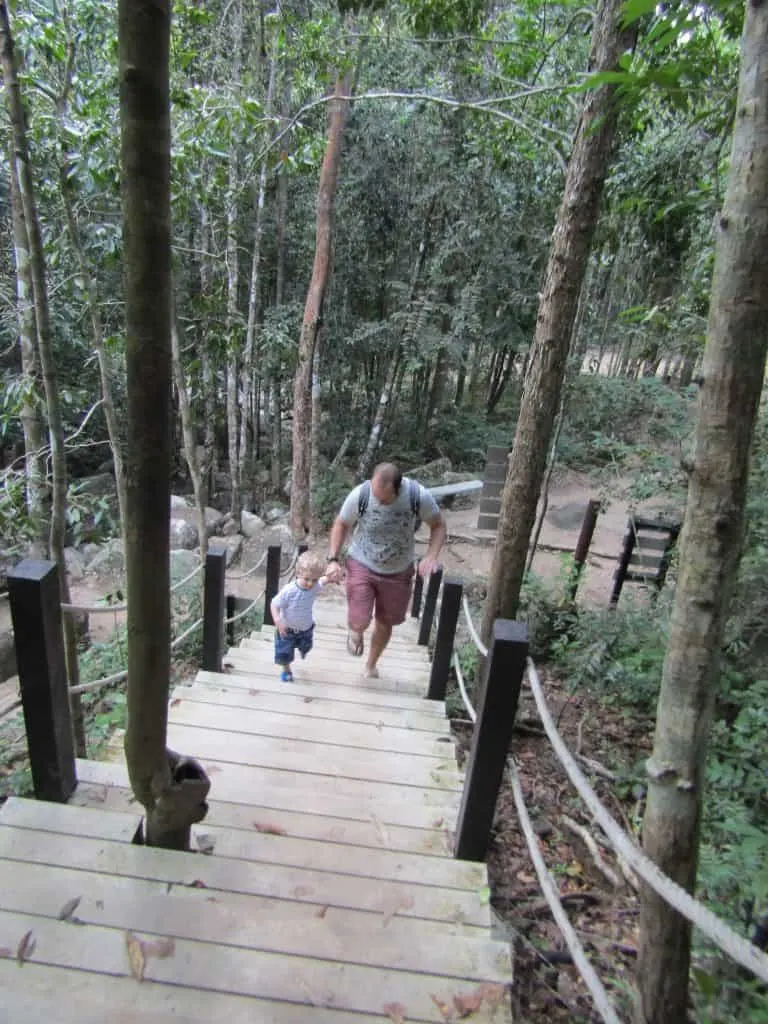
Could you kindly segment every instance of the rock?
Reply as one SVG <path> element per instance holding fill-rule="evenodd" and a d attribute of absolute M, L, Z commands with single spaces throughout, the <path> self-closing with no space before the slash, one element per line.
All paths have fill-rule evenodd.
<path fill-rule="evenodd" d="M 210 550 L 219 550 L 224 549 L 226 552 L 226 566 L 228 567 L 241 555 L 243 547 L 243 538 L 239 533 L 222 538 L 217 538 L 210 546 Z"/>
<path fill-rule="evenodd" d="M 444 457 L 422 465 L 407 470 L 406 475 L 411 478 L 415 479 L 420 483 L 426 486 L 433 486 L 438 484 L 442 479 L 444 474 L 451 471 L 452 467 L 450 460 Z"/>
<path fill-rule="evenodd" d="M 89 477 L 85 477 L 74 482 L 78 493 L 90 495 L 94 497 L 112 496 L 116 496 L 116 483 L 112 473 L 100 473 Z"/>
<path fill-rule="evenodd" d="M 181 495 L 176 495 L 172 494 L 170 497 L 170 508 L 172 511 L 176 510 L 187 509 L 191 507 L 191 498 Z"/>
<path fill-rule="evenodd" d="M 192 550 L 199 544 L 199 535 L 197 527 L 184 519 L 178 518 L 171 518 L 170 523 L 170 535 L 171 547 L 175 549 L 180 549 Z"/>
<path fill-rule="evenodd" d="M 442 482 L 446 484 L 463 482 L 473 480 L 478 478 L 477 475 L 469 472 L 463 472 L 445 471 L 442 476 Z"/>
<path fill-rule="evenodd" d="M 225 516 L 219 531 L 219 535 L 225 537 L 234 535 L 239 533 L 239 525 L 235 518 L 230 513 Z"/>
<path fill-rule="evenodd" d="M 93 557 L 88 566 L 88 572 L 107 573 L 124 571 L 125 561 L 123 543 L 121 539 L 115 538 L 102 546 L 100 552 Z"/>
<path fill-rule="evenodd" d="M 0 681 L 4 681 L 17 673 L 15 645 L 13 633 L 10 629 L 6 632 L 0 633 Z"/>
<path fill-rule="evenodd" d="M 264 538 L 265 546 L 269 546 L 280 545 L 285 556 L 292 555 L 295 549 L 295 544 L 290 527 L 284 523 L 280 523 L 270 527 L 266 530 Z"/>
<path fill-rule="evenodd" d="M 89 567 L 92 561 L 102 550 L 102 546 L 93 542 L 87 542 L 80 547 L 80 554 L 86 567 Z"/>
<path fill-rule="evenodd" d="M 76 549 L 72 547 L 66 547 L 64 550 L 64 556 L 67 572 L 71 580 L 79 580 L 83 578 L 85 574 L 85 560 L 81 553 Z"/>
<path fill-rule="evenodd" d="M 253 513 L 244 510 L 241 512 L 240 531 L 246 538 L 253 538 L 263 531 L 265 527 L 264 521 L 259 517 Z"/>
<path fill-rule="evenodd" d="M 579 528 L 583 521 L 586 509 L 586 504 L 581 502 L 574 502 L 558 507 L 552 507 L 546 515 L 546 519 L 559 529 L 564 530 L 575 530 Z"/>
<path fill-rule="evenodd" d="M 225 519 L 225 514 L 211 507 L 204 508 L 204 518 L 207 536 L 211 536 L 220 532 Z"/>
<path fill-rule="evenodd" d="M 268 507 L 263 514 L 264 519 L 267 524 L 275 524 L 289 515 L 289 509 L 285 506 L 275 504 Z"/>

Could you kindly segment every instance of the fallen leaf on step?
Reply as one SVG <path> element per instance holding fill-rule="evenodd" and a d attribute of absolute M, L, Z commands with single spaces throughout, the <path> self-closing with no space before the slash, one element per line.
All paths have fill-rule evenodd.
<path fill-rule="evenodd" d="M 440 828 L 443 826 L 444 822 L 444 818 L 440 817 L 442 818 L 435 819 L 431 825 L 435 828 Z"/>
<path fill-rule="evenodd" d="M 222 665 L 223 672 L 228 673 L 233 671 L 235 667 L 233 663 L 228 662 L 224 662 Z"/>
<path fill-rule="evenodd" d="M 267 823 L 254 822 L 253 827 L 260 833 L 279 836 L 287 835 L 286 830 L 280 826 Z"/>
<path fill-rule="evenodd" d="M 174 698 L 170 703 L 170 707 L 174 707 L 179 705 L 181 703 L 181 699 L 179 698 Z"/>
<path fill-rule="evenodd" d="M 313 701 L 315 697 L 310 696 L 306 696 L 302 699 L 304 703 L 309 703 Z"/>
<path fill-rule="evenodd" d="M 127 954 L 132 975 L 139 982 L 143 981 L 146 959 L 142 942 L 131 932 L 126 932 L 125 938 Z"/>
<path fill-rule="evenodd" d="M 383 915 L 382 927 L 386 927 L 393 917 L 403 910 L 410 910 L 414 905 L 413 897 L 399 893 L 390 900 L 386 901 L 383 907 Z"/>
<path fill-rule="evenodd" d="M 485 982 L 480 985 L 478 991 L 482 991 L 483 997 L 490 1009 L 494 1009 L 500 1005 L 504 998 L 506 989 L 504 985 L 500 983 Z"/>
<path fill-rule="evenodd" d="M 36 947 L 36 941 L 34 938 L 32 930 L 28 930 L 22 937 L 18 944 L 16 952 L 16 958 L 19 964 L 22 964 L 31 957 Z"/>
<path fill-rule="evenodd" d="M 474 992 L 463 994 L 453 995 L 453 1002 L 459 1017 L 463 1019 L 478 1011 L 481 1007 L 483 1002 L 483 993 L 478 988 Z"/>
<path fill-rule="evenodd" d="M 450 1021 L 454 1019 L 454 1012 L 450 1005 L 439 997 L 431 993 L 431 998 L 434 1003 L 446 1021 Z"/>
<path fill-rule="evenodd" d="M 252 688 L 248 690 L 250 696 L 255 696 L 260 694 L 260 690 L 255 688 Z"/>
<path fill-rule="evenodd" d="M 196 879 L 191 882 L 186 884 L 187 887 L 200 888 L 207 888 L 206 883 L 200 879 Z"/>
<path fill-rule="evenodd" d="M 154 956 L 159 959 L 165 959 L 171 957 L 175 952 L 175 940 L 172 938 L 165 937 L 154 941 L 143 943 L 143 950 L 146 957 Z"/>
<path fill-rule="evenodd" d="M 215 846 L 215 841 L 211 835 L 205 833 L 196 835 L 196 843 L 201 853 L 208 855 L 212 854 Z"/>
<path fill-rule="evenodd" d="M 305 898 L 314 895 L 314 890 L 312 887 L 299 885 L 295 887 L 292 891 L 293 896 L 298 899 Z"/>
<path fill-rule="evenodd" d="M 392 1002 L 384 1005 L 383 1008 L 383 1012 L 389 1016 L 393 1024 L 405 1024 L 406 1020 L 405 1015 L 407 1011 L 405 1006 L 398 1002 Z"/>
<path fill-rule="evenodd" d="M 80 904 L 82 897 L 78 896 L 67 901 L 61 908 L 58 913 L 57 918 L 60 921 L 71 921 L 74 912 Z"/>
<path fill-rule="evenodd" d="M 324 919 L 329 909 L 329 905 L 325 905 L 316 912 L 315 917 L 320 919 Z"/>

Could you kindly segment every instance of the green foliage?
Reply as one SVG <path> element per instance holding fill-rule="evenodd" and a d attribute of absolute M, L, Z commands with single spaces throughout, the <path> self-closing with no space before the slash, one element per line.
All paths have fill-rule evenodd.
<path fill-rule="evenodd" d="M 354 483 L 351 479 L 348 471 L 340 466 L 333 469 L 327 468 L 319 475 L 312 498 L 314 514 L 318 522 L 324 529 L 328 529 L 338 513 L 342 503 Z"/>

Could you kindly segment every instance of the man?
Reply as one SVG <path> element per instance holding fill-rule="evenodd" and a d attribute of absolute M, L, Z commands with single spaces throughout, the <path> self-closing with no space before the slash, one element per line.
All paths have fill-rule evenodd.
<path fill-rule="evenodd" d="M 345 542 L 354 528 L 346 560 L 346 582 L 349 630 L 347 644 L 350 654 L 359 657 L 364 653 L 364 634 L 373 618 L 374 622 L 364 674 L 371 678 L 378 678 L 377 662 L 390 640 L 393 627 L 405 621 L 409 601 L 414 559 L 414 520 L 425 522 L 431 529 L 426 553 L 419 563 L 419 574 L 426 579 L 435 569 L 446 535 L 445 520 L 432 495 L 418 483 L 405 477 L 394 463 L 382 463 L 376 467 L 370 480 L 354 488 L 346 498 L 331 530 L 329 545 L 329 579 L 342 579 L 339 556 Z"/>

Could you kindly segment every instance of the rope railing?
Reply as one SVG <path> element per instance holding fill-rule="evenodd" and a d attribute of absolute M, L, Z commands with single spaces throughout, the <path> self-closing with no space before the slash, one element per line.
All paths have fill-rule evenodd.
<path fill-rule="evenodd" d="M 586 955 L 559 897 L 558 889 L 547 867 L 538 845 L 537 839 L 528 814 L 517 769 L 511 757 L 508 764 L 511 788 L 520 824 L 539 883 L 542 892 L 565 941 L 574 962 L 592 997 L 596 1008 L 605 1024 L 621 1024 L 602 983 Z"/>
<path fill-rule="evenodd" d="M 752 943 L 741 936 L 710 910 L 691 896 L 686 890 L 671 879 L 636 845 L 602 804 L 557 731 L 548 709 L 541 684 L 533 661 L 529 658 L 527 662 L 527 676 L 545 732 L 567 775 L 615 850 L 659 896 L 705 935 L 725 953 L 764 982 L 768 982 L 768 956 Z"/>
<path fill-rule="evenodd" d="M 477 720 L 477 714 L 471 702 L 467 692 L 458 654 L 454 651 L 453 658 L 453 665 L 460 693 L 466 710 L 473 725 Z"/>
<path fill-rule="evenodd" d="M 234 580 L 240 580 L 248 578 L 256 572 L 264 563 L 268 554 L 268 550 L 265 550 L 259 560 L 249 569 L 243 573 L 235 574 L 228 574 L 228 578 Z"/>
<path fill-rule="evenodd" d="M 466 594 L 462 594 L 462 603 L 466 624 L 470 634 L 476 648 L 483 658 L 488 656 L 488 649 L 483 643 L 474 625 L 468 600 Z"/>
<path fill-rule="evenodd" d="M 230 617 L 225 617 L 224 621 L 225 625 L 231 625 L 247 616 L 263 598 L 265 593 L 264 588 L 258 595 L 248 606 Z"/>
<path fill-rule="evenodd" d="M 61 603 L 62 612 L 69 614 L 76 613 L 99 614 L 121 612 L 127 610 L 127 602 L 122 602 L 118 604 L 96 605 L 79 605 L 71 603 Z M 200 563 L 186 576 L 170 587 L 170 594 L 178 590 L 191 580 L 203 570 L 204 564 Z"/>

